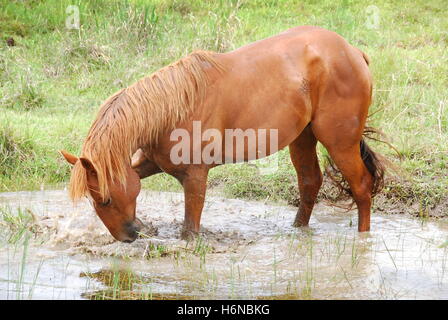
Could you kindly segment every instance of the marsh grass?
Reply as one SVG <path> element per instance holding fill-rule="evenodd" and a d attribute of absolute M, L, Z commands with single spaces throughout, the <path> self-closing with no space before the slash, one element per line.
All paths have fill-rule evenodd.
<path fill-rule="evenodd" d="M 42 107 L 44 102 L 44 98 L 38 88 L 37 84 L 31 82 L 30 80 L 20 76 L 19 85 L 16 92 L 15 92 L 9 96 L 3 96 L 1 100 L 1 104 L 7 108 L 16 109 L 22 109 L 28 111 L 38 108 Z"/>
<path fill-rule="evenodd" d="M 200 258 L 200 266 L 202 267 L 206 262 L 206 255 L 212 251 L 213 250 L 211 246 L 209 244 L 203 237 L 200 236 L 194 239 L 194 248 L 192 251 L 192 253 Z"/>
<path fill-rule="evenodd" d="M 8 207 L 0 207 L 0 229 L 2 234 L 2 238 L 6 241 L 6 243 L 15 245 L 19 243 L 24 242 L 28 243 L 29 238 L 36 232 L 36 228 L 34 218 L 32 214 L 29 210 L 23 209 L 13 210 Z"/>
<path fill-rule="evenodd" d="M 158 244 L 154 244 L 150 243 L 145 250 L 144 256 L 148 258 L 149 259 L 154 258 L 158 258 L 167 256 L 175 253 L 170 252 L 166 246 Z"/>
<path fill-rule="evenodd" d="M 131 270 L 113 267 L 112 269 L 105 269 L 95 272 L 80 273 L 80 277 L 84 277 L 101 283 L 107 288 L 102 290 L 89 291 L 81 295 L 85 298 L 93 300 L 145 300 L 151 298 L 151 293 L 143 292 L 138 292 L 134 290 L 137 284 L 150 281 L 136 274 Z"/>
<path fill-rule="evenodd" d="M 63 149 L 78 154 L 99 105 L 111 94 L 196 49 L 212 50 L 223 52 L 272 35 L 294 26 L 308 24 L 317 25 L 336 31 L 371 57 L 371 69 L 374 80 L 374 101 L 370 111 L 369 124 L 384 131 L 399 152 L 399 156 L 386 146 L 372 142 L 373 149 L 384 154 L 403 170 L 404 174 L 389 174 L 387 186 L 377 207 L 400 206 L 403 212 L 416 203 L 424 215 L 446 200 L 448 151 L 448 111 L 446 91 L 448 83 L 447 29 L 446 6 L 443 0 L 390 3 L 384 0 L 374 2 L 379 10 L 380 23 L 376 29 L 367 27 L 367 4 L 356 1 L 335 2 L 330 0 L 315 2 L 252 0 L 225 1 L 173 0 L 88 1 L 70 0 L 14 1 L 0 0 L 0 124 L 9 137 L 29 137 L 29 147 L 17 148 L 18 156 L 1 150 L 0 162 L 10 163 L 0 169 L 0 190 L 6 191 L 38 188 L 43 184 L 67 182 L 70 170 L 56 151 Z M 246 164 L 222 166 L 211 170 L 209 184 L 226 196 L 287 202 L 298 205 L 297 178 L 289 159 L 288 149 L 280 152 L 280 170 L 273 175 L 260 175 L 253 166 Z M 181 187 L 175 179 L 162 174 L 144 180 L 143 186 L 152 190 L 180 191 Z M 80 14 L 80 30 L 70 30 L 65 27 L 67 5 L 78 5 Z M 332 199 L 336 192 L 325 179 L 319 199 Z M 326 150 L 319 144 L 320 161 L 323 168 Z M 17 44 L 9 48 L 4 40 L 12 36 Z M 25 153 L 27 160 L 20 159 Z"/>
<path fill-rule="evenodd" d="M 31 271 L 29 267 L 30 249 L 32 242 L 35 237 L 31 215 L 20 210 L 15 214 L 11 214 L 11 210 L 2 208 L 1 210 L 0 231 L 4 236 L 0 237 L 0 249 L 7 252 L 6 270 L 6 274 L 2 273 L 0 281 L 7 282 L 6 295 L 7 299 L 14 299 L 19 300 L 28 299 L 32 299 L 37 282 L 44 261 L 42 258 L 38 263 L 37 268 Z M 2 266 L 3 272 L 5 266 Z"/>
<path fill-rule="evenodd" d="M 33 143 L 31 139 L 23 136 L 21 136 L 14 132 L 12 128 L 6 125 L 0 128 L 0 175 L 12 177 L 20 167 L 21 163 L 26 160 L 33 157 L 34 154 L 33 149 L 34 148 Z"/>
<path fill-rule="evenodd" d="M 7 274 L 1 274 L 1 281 L 8 281 L 7 295 L 9 300 L 9 295 L 15 294 L 15 299 L 32 299 L 37 280 L 44 262 L 41 259 L 31 280 L 29 280 L 30 272 L 28 269 L 29 249 L 35 237 L 36 232 L 36 228 L 33 214 L 29 210 L 21 209 L 14 210 L 9 207 L 0 207 L 0 250 L 7 250 Z M 17 261 L 17 256 L 19 256 L 19 261 L 13 264 L 10 260 Z"/>

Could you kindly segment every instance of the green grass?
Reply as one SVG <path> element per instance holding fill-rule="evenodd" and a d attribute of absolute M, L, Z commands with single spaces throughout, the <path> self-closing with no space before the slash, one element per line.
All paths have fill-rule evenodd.
<path fill-rule="evenodd" d="M 0 246 L 4 244 L 10 244 L 14 245 L 23 242 L 23 241 L 27 242 L 29 237 L 36 232 L 36 228 L 34 224 L 34 219 L 32 214 L 30 210 L 16 209 L 18 210 L 12 210 L 8 207 L 0 207 L 0 229 L 1 233 L 0 240 Z"/>
<path fill-rule="evenodd" d="M 77 154 L 100 104 L 111 94 L 196 49 L 227 51 L 298 25 L 316 25 L 336 31 L 351 43 L 369 54 L 375 87 L 370 124 L 383 130 L 390 138 L 402 157 L 401 162 L 393 151 L 381 144 L 373 143 L 373 148 L 385 154 L 404 171 L 403 178 L 390 177 L 385 198 L 419 203 L 426 209 L 446 200 L 448 151 L 448 102 L 446 91 L 448 84 L 448 24 L 445 0 L 375 1 L 379 14 L 379 28 L 371 29 L 366 26 L 368 4 L 362 1 L 295 1 L 291 0 L 203 1 L 196 0 L 104 1 L 56 1 L 48 0 L 18 1 L 0 0 L 0 174 L 0 190 L 5 191 L 37 188 L 42 184 L 53 184 L 68 181 L 70 169 L 57 153 L 61 148 Z M 280 153 L 280 171 L 273 175 L 261 176 L 250 165 L 228 165 L 213 169 L 210 175 L 210 184 L 228 196 L 258 199 L 285 200 L 291 203 L 297 202 L 296 177 L 286 149 Z M 144 188 L 181 191 L 177 181 L 163 174 L 145 180 Z M 79 6 L 81 29 L 69 30 L 65 26 L 67 5 Z M 5 40 L 14 37 L 16 46 L 8 47 Z M 326 197 L 331 189 L 325 185 L 320 197 Z M 320 146 L 321 155 L 326 151 Z"/>

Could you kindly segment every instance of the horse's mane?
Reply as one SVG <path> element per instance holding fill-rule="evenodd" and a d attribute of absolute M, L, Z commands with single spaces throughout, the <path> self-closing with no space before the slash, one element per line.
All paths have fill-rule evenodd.
<path fill-rule="evenodd" d="M 93 164 L 97 172 L 100 196 L 104 199 L 109 197 L 108 181 L 116 181 L 124 185 L 126 180 L 126 169 L 130 164 L 131 155 L 141 146 L 146 145 L 155 146 L 161 133 L 174 127 L 191 113 L 195 105 L 201 102 L 205 95 L 208 79 L 204 68 L 208 66 L 221 71 L 223 67 L 213 58 L 213 52 L 197 51 L 184 58 L 177 61 L 142 79 L 125 89 L 120 90 L 107 99 L 100 108 L 96 119 L 92 125 L 83 146 L 81 156 L 90 160 Z M 74 201 L 89 194 L 86 171 L 78 160 L 72 171 L 70 182 L 70 196 Z"/>

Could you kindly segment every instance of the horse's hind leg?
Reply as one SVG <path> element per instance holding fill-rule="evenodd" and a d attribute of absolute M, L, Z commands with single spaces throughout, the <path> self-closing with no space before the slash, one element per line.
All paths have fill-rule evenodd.
<path fill-rule="evenodd" d="M 373 178 L 366 167 L 361 156 L 360 145 L 365 119 L 365 117 L 352 117 L 346 117 L 330 120 L 329 118 L 319 121 L 320 120 L 313 121 L 312 128 L 314 133 L 319 141 L 325 146 L 334 162 L 348 183 L 353 197 L 358 208 L 358 231 L 362 232 L 370 230 L 371 191 L 372 191 Z M 347 119 L 341 121 L 340 119 Z"/>
<path fill-rule="evenodd" d="M 320 169 L 316 152 L 316 147 L 317 141 L 311 129 L 310 125 L 308 125 L 294 142 L 289 145 L 291 159 L 297 173 L 300 196 L 300 206 L 294 222 L 294 227 L 307 226 L 320 188 L 322 183 L 322 174 Z"/>

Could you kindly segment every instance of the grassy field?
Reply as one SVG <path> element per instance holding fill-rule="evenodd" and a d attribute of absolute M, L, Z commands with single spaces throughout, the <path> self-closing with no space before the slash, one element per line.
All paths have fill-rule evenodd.
<path fill-rule="evenodd" d="M 384 204 L 414 206 L 416 212 L 427 214 L 436 207 L 443 215 L 447 215 L 448 194 L 448 101 L 447 97 L 448 77 L 448 32 L 447 5 L 445 0 L 390 1 L 380 0 L 370 3 L 362 1 L 308 1 L 286 0 L 206 1 L 190 0 L 112 1 L 38 0 L 22 1 L 0 0 L 0 191 L 32 189 L 68 181 L 70 170 L 57 151 L 63 148 L 78 155 L 82 142 L 101 102 L 111 94 L 196 49 L 224 52 L 299 25 L 317 25 L 337 32 L 369 55 L 374 79 L 374 97 L 369 124 L 382 130 L 398 150 L 399 155 L 385 145 L 372 142 L 373 148 L 384 154 L 401 169 L 400 174 L 389 174 L 387 187 L 382 197 Z M 280 152 L 280 171 L 271 175 L 259 175 L 254 167 L 246 164 L 221 166 L 211 171 L 209 184 L 227 196 L 257 199 L 284 200 L 293 203 L 297 201 L 296 176 L 286 149 Z M 144 187 L 159 190 L 180 190 L 180 186 L 169 176 L 159 175 L 145 180 Z M 67 29 L 66 20 L 73 13 L 65 11 L 70 4 L 78 7 L 80 16 L 80 29 Z M 334 192 L 326 182 L 320 196 L 330 198 Z M 321 155 L 326 151 L 320 146 Z"/>

